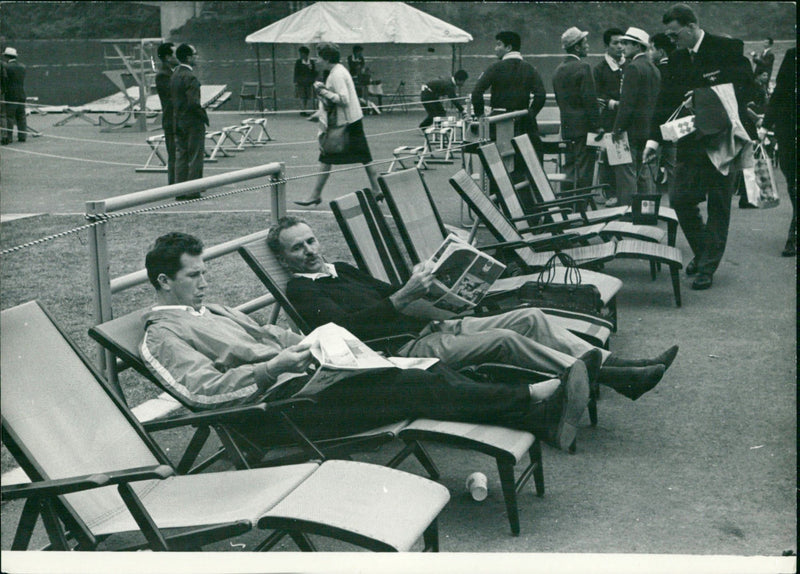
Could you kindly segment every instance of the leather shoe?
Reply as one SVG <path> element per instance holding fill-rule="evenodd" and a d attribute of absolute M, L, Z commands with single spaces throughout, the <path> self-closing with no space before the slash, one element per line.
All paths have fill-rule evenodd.
<path fill-rule="evenodd" d="M 786 242 L 786 245 L 780 255 L 784 257 L 789 257 L 796 256 L 796 240 L 791 239 Z"/>
<path fill-rule="evenodd" d="M 645 367 L 602 367 L 600 371 L 599 382 L 611 388 L 626 397 L 635 400 L 656 386 L 662 378 L 665 371 L 664 365 L 659 364 Z"/>
<path fill-rule="evenodd" d="M 711 274 L 700 273 L 696 278 L 690 287 L 694 290 L 704 290 L 709 289 L 712 285 L 713 279 Z"/>
<path fill-rule="evenodd" d="M 562 374 L 560 384 L 554 393 L 549 397 L 533 406 L 531 412 L 535 419 L 533 426 L 533 432 L 539 438 L 560 449 L 573 451 L 576 440 L 578 426 L 589 401 L 589 385 L 588 376 L 585 364 L 581 361 L 577 361 Z"/>
<path fill-rule="evenodd" d="M 315 206 L 320 204 L 322 200 L 321 198 L 317 198 L 312 200 L 304 201 L 294 201 L 295 204 L 301 206 Z"/>
<path fill-rule="evenodd" d="M 697 264 L 696 259 L 694 259 L 687 265 L 686 270 L 686 275 L 689 276 L 693 276 L 697 274 L 698 272 L 698 268 Z"/>
<path fill-rule="evenodd" d="M 665 370 L 669 368 L 676 358 L 679 349 L 678 345 L 674 345 L 657 356 L 651 359 L 631 359 L 619 358 L 613 355 L 609 356 L 603 365 L 606 367 L 643 367 L 656 365 L 660 364 L 665 366 Z"/>

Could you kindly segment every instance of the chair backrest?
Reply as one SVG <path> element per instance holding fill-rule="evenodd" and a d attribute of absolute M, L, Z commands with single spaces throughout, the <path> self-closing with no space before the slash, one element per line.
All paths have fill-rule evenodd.
<path fill-rule="evenodd" d="M 144 317 L 149 309 L 140 309 L 95 326 L 89 329 L 89 335 L 121 360 L 126 366 L 134 368 L 138 372 L 161 387 L 159 380 L 151 374 L 141 359 L 139 350 L 145 331 Z"/>
<path fill-rule="evenodd" d="M 84 355 L 59 328 L 48 313 L 36 301 L 2 311 L 0 318 L 2 331 L 0 359 L 2 363 L 2 430 L 8 448 L 32 480 L 56 479 L 170 463 L 144 430 L 124 403 L 110 388 Z M 64 507 L 78 523 L 90 529 L 109 514 L 124 511 L 125 505 L 113 486 L 63 496 Z M 137 492 L 151 487 L 153 480 L 136 484 Z"/>
<path fill-rule="evenodd" d="M 549 202 L 557 199 L 546 173 L 535 151 L 528 135 L 525 134 L 512 138 L 512 144 L 517 154 L 521 159 L 525 170 L 526 176 L 532 188 L 535 198 L 539 201 Z"/>
<path fill-rule="evenodd" d="M 380 186 L 396 224 L 403 243 L 413 264 L 419 263 L 434 254 L 448 234 L 420 171 L 414 168 L 382 175 L 378 179 Z"/>
<path fill-rule="evenodd" d="M 461 170 L 449 179 L 451 185 L 477 215 L 497 241 L 504 242 L 510 242 L 525 241 L 513 225 L 482 190 L 465 170 Z M 527 266 L 538 266 L 542 264 L 542 258 L 532 249 L 528 247 L 523 247 L 513 250 Z"/>
<path fill-rule="evenodd" d="M 286 288 L 291 278 L 291 274 L 279 261 L 277 257 L 268 246 L 266 237 L 239 247 L 238 252 L 270 292 L 297 330 L 308 334 L 311 330 L 306 322 L 292 305 L 286 295 Z"/>
<path fill-rule="evenodd" d="M 526 215 L 517 193 L 517 187 L 513 182 L 507 170 L 497 146 L 493 141 L 479 146 L 478 151 L 482 164 L 487 175 L 495 186 L 502 207 L 510 218 L 517 218 Z"/>
<path fill-rule="evenodd" d="M 367 190 L 348 194 L 331 201 L 330 206 L 358 267 L 373 277 L 398 286 L 401 282 L 400 274 L 390 253 L 386 238 L 379 228 L 372 207 L 368 201 L 372 194 Z M 399 250 L 390 235 L 393 247 L 399 257 Z M 381 216 L 381 220 L 385 226 L 385 222 Z"/>

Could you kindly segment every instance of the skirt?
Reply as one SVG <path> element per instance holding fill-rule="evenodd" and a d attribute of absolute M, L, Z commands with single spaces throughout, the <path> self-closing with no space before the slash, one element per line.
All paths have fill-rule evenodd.
<path fill-rule="evenodd" d="M 341 164 L 368 163 L 372 162 L 372 158 L 363 129 L 362 119 L 352 123 L 347 126 L 348 146 L 344 152 L 336 154 L 328 154 L 320 153 L 319 158 L 319 163 L 339 165 Z"/>

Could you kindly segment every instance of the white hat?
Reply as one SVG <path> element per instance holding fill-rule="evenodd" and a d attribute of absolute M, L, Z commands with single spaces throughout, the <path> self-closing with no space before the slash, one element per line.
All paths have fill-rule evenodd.
<path fill-rule="evenodd" d="M 648 47 L 650 43 L 650 38 L 648 33 L 638 28 L 633 27 L 629 27 L 623 36 L 620 37 L 620 40 L 626 40 L 636 42 L 645 46 Z"/>
<path fill-rule="evenodd" d="M 588 32 L 582 31 L 575 27 L 571 27 L 562 34 L 561 39 L 562 46 L 565 50 L 579 42 L 588 35 Z"/>
<path fill-rule="evenodd" d="M 17 57 L 17 52 L 15 48 L 11 47 L 6 47 L 3 53 L 3 55 L 8 56 Z"/>

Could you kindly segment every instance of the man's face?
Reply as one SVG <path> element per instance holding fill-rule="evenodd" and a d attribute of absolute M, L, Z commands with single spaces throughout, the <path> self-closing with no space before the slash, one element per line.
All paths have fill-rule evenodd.
<path fill-rule="evenodd" d="M 293 272 L 302 273 L 318 273 L 326 270 L 321 246 L 308 224 L 301 223 L 281 232 L 279 237 L 282 251 L 281 258 L 283 264 Z"/>
<path fill-rule="evenodd" d="M 575 50 L 576 54 L 580 57 L 585 57 L 588 53 L 589 44 L 588 43 L 588 39 L 584 36 L 575 46 Z"/>
<path fill-rule="evenodd" d="M 633 59 L 633 57 L 640 53 L 641 49 L 641 45 L 636 42 L 625 40 L 621 42 L 622 49 L 626 59 L 627 60 Z"/>
<path fill-rule="evenodd" d="M 762 44 L 764 49 L 766 50 L 766 49 L 770 48 L 770 44 L 769 40 L 764 40 Z"/>
<path fill-rule="evenodd" d="M 615 60 L 619 60 L 623 53 L 623 46 L 620 35 L 615 35 L 610 37 L 611 38 L 606 51 L 609 56 Z"/>
<path fill-rule="evenodd" d="M 509 46 L 505 45 L 502 41 L 496 40 L 495 42 L 494 51 L 495 55 L 501 60 L 507 53 L 511 51 Z"/>
<path fill-rule="evenodd" d="M 173 67 L 178 65 L 179 63 L 175 55 L 175 52 L 174 47 L 171 52 L 166 56 L 164 61 L 169 65 Z"/>
<path fill-rule="evenodd" d="M 683 26 L 676 20 L 672 20 L 666 25 L 665 34 L 673 40 L 677 49 L 689 49 L 693 48 L 697 41 L 698 29 L 697 25 L 693 23 Z"/>
<path fill-rule="evenodd" d="M 172 279 L 164 274 L 159 275 L 159 281 L 161 285 L 161 291 L 169 304 L 190 306 L 197 310 L 201 309 L 205 289 L 208 285 L 205 278 L 206 268 L 202 256 L 195 256 L 184 253 L 180 257 L 181 268 Z"/>

